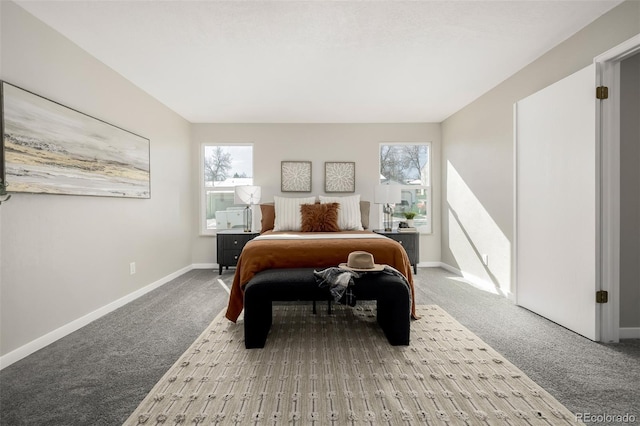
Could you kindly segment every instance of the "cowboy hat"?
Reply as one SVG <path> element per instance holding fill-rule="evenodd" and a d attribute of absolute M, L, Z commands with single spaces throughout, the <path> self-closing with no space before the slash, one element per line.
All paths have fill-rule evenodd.
<path fill-rule="evenodd" d="M 342 263 L 337 266 L 340 268 L 350 270 L 358 272 L 370 272 L 381 271 L 384 269 L 384 265 L 374 263 L 374 258 L 372 254 L 368 252 L 362 251 L 355 251 L 348 254 L 348 259 L 346 263 Z"/>

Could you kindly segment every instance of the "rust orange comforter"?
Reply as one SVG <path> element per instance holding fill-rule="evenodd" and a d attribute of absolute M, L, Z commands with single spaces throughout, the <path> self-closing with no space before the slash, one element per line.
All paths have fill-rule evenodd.
<path fill-rule="evenodd" d="M 246 244 L 238 260 L 225 318 L 235 322 L 244 308 L 244 286 L 255 274 L 263 270 L 278 268 L 295 268 L 306 267 L 318 269 L 335 266 L 346 261 L 349 253 L 356 250 L 363 250 L 372 253 L 376 263 L 390 265 L 405 275 L 410 285 L 412 301 L 411 315 L 416 319 L 415 304 L 415 296 L 411 266 L 405 250 L 399 243 L 386 237 L 376 238 L 359 238 L 355 235 L 354 238 L 290 239 L 283 239 L 253 240 Z M 340 234 L 373 234 L 369 231 L 347 231 Z M 289 233 L 303 237 L 304 233 Z"/>

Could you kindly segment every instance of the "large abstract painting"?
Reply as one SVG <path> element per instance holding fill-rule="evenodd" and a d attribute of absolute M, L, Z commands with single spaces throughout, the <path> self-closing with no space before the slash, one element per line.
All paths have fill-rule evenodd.
<path fill-rule="evenodd" d="M 9 192 L 19 192 L 141 198 L 150 198 L 150 140 L 2 81 L 2 155 L 4 159 L 3 175 Z"/>

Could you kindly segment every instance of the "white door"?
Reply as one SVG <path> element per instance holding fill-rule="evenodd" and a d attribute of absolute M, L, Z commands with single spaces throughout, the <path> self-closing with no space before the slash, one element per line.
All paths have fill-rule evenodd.
<path fill-rule="evenodd" d="M 598 164 L 599 159 L 596 140 L 596 68 L 593 64 L 515 104 L 516 229 L 516 303 L 592 340 L 599 340 L 599 313 L 595 299 L 598 269 L 597 186 L 599 181 Z"/>

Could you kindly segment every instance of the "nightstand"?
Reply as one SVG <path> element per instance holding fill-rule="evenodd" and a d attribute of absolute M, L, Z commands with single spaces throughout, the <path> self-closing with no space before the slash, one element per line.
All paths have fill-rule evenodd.
<path fill-rule="evenodd" d="M 414 269 L 414 274 L 417 274 L 417 265 L 419 261 L 419 232 L 398 232 L 397 230 L 387 231 L 380 229 L 375 229 L 373 232 L 383 235 L 398 242 L 403 246 Z"/>
<path fill-rule="evenodd" d="M 221 230 L 217 231 L 217 262 L 219 265 L 219 274 L 222 274 L 223 267 L 236 266 L 241 252 L 247 242 L 248 242 L 260 234 L 259 233 L 249 232 L 245 232 L 241 230 Z"/>

